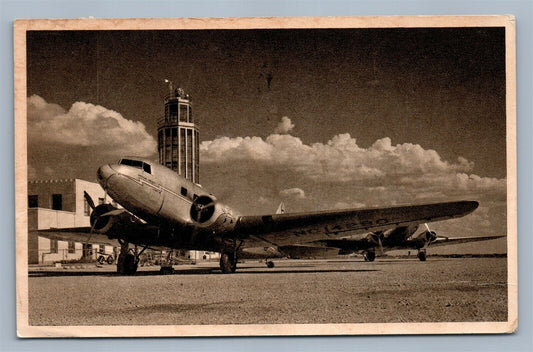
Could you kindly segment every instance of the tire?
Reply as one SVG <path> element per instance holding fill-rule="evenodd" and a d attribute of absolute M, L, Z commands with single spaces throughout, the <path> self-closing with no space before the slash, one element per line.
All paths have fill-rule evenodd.
<path fill-rule="evenodd" d="M 267 261 L 266 266 L 267 264 L 267 268 L 274 268 L 274 262 L 270 261 Z"/>
<path fill-rule="evenodd" d="M 426 253 L 424 252 L 419 252 L 417 255 L 418 259 L 421 261 L 426 261 Z"/>
<path fill-rule="evenodd" d="M 236 270 L 236 262 L 233 257 L 233 254 L 225 252 L 226 253 L 222 253 L 220 260 L 220 267 L 221 271 L 225 274 L 230 273 L 234 273 Z"/>
<path fill-rule="evenodd" d="M 115 261 L 113 256 L 108 256 L 106 260 L 107 264 L 112 265 L 114 262 Z"/>
<path fill-rule="evenodd" d="M 366 256 L 367 260 L 371 262 L 373 262 L 374 261 L 376 256 L 375 252 L 368 252 Z"/>
<path fill-rule="evenodd" d="M 135 256 L 132 254 L 127 254 L 124 260 L 123 265 L 123 274 L 128 275 L 133 275 L 136 273 L 137 269 L 137 264 L 135 260 Z"/>
<path fill-rule="evenodd" d="M 105 261 L 105 260 L 104 256 L 99 256 L 97 260 L 98 264 L 102 265 Z"/>

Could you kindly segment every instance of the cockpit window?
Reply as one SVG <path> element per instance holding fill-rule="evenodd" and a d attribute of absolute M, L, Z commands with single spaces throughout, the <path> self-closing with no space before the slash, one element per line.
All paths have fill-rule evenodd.
<path fill-rule="evenodd" d="M 141 168 L 143 167 L 143 163 L 142 161 L 127 159 L 121 159 L 120 163 L 119 164 L 130 166 L 134 167 Z"/>
<path fill-rule="evenodd" d="M 119 164 L 129 166 L 138 168 L 143 169 L 143 171 L 151 174 L 151 165 L 138 160 L 126 159 L 121 159 L 119 163 Z"/>

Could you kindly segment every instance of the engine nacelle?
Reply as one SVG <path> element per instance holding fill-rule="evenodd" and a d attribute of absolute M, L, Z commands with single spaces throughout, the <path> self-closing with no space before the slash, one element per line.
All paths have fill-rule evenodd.
<path fill-rule="evenodd" d="M 103 234 L 108 232 L 117 220 L 116 216 L 111 215 L 109 216 L 101 216 L 109 212 L 118 209 L 110 204 L 101 204 L 96 207 L 93 211 L 90 216 L 90 221 L 91 227 L 94 232 L 101 233 Z"/>
<path fill-rule="evenodd" d="M 194 200 L 191 206 L 190 211 L 190 215 L 192 220 L 198 223 L 203 224 L 207 222 L 212 219 L 215 214 L 216 207 L 216 203 L 215 199 L 205 195 L 199 197 Z"/>
<path fill-rule="evenodd" d="M 426 240 L 426 242 L 430 243 L 434 242 L 437 238 L 437 236 L 436 232 L 432 231 L 426 231 L 424 235 Z"/>

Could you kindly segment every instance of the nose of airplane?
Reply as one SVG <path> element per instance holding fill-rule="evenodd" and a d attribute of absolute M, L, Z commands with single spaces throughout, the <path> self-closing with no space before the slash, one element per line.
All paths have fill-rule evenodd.
<path fill-rule="evenodd" d="M 107 179 L 115 173 L 115 172 L 111 167 L 110 165 L 104 165 L 97 169 L 97 177 L 98 181 L 100 184 L 105 190 L 106 187 L 106 183 Z"/>

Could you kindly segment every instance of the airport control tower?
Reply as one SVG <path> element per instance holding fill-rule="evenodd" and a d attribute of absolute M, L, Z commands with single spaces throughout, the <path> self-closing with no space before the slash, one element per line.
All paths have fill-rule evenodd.
<path fill-rule="evenodd" d="M 169 92 L 165 99 L 165 113 L 164 118 L 158 120 L 158 151 L 160 164 L 165 165 L 192 182 L 199 183 L 199 131 L 194 122 L 192 110 L 191 97 L 181 88 L 174 89 L 172 82 L 165 80 L 169 85 Z"/>

